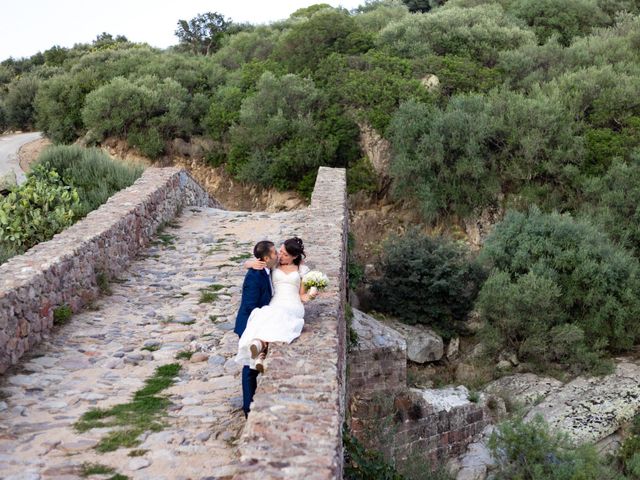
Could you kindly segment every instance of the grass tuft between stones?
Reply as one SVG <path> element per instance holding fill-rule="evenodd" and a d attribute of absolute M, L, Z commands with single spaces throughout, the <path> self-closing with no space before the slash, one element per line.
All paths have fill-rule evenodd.
<path fill-rule="evenodd" d="M 128 454 L 129 457 L 137 457 L 145 455 L 148 451 L 149 450 L 143 449 L 133 449 L 135 450 L 131 450 Z"/>
<path fill-rule="evenodd" d="M 114 451 L 121 447 L 132 448 L 139 444 L 139 436 L 146 431 L 160 431 L 163 427 L 160 418 L 170 403 L 167 398 L 156 395 L 173 384 L 175 376 L 179 373 L 181 367 L 177 362 L 158 367 L 153 376 L 147 379 L 143 388 L 135 392 L 132 401 L 105 409 L 94 408 L 86 412 L 74 425 L 77 431 L 84 432 L 96 428 L 113 427 L 118 428 L 102 438 L 95 448 L 100 453 Z"/>
<path fill-rule="evenodd" d="M 229 258 L 229 261 L 236 262 L 234 261 L 245 260 L 251 258 L 253 255 L 249 253 L 246 253 L 242 254 Z"/>
<path fill-rule="evenodd" d="M 53 313 L 54 319 L 54 325 L 61 325 L 66 324 L 71 317 L 72 313 L 71 307 L 67 305 L 63 305 L 54 309 Z"/>
<path fill-rule="evenodd" d="M 176 359 L 180 359 L 189 360 L 193 354 L 193 352 L 187 351 L 181 351 L 177 353 L 175 357 Z"/>
<path fill-rule="evenodd" d="M 96 463 L 83 463 L 81 469 L 80 476 L 85 477 L 92 475 L 109 474 L 114 473 L 115 469 L 111 467 L 104 465 Z"/>

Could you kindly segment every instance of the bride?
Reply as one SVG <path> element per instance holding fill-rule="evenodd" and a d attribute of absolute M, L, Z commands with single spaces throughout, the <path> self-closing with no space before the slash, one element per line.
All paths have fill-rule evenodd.
<path fill-rule="evenodd" d="M 310 269 L 301 263 L 305 257 L 303 241 L 299 238 L 295 237 L 285 241 L 279 251 L 279 265 L 270 273 L 273 285 L 273 296 L 269 304 L 263 307 L 254 309 L 251 313 L 247 322 L 247 326 L 239 340 L 238 351 L 235 361 L 244 365 L 255 363 L 255 369 L 262 373 L 264 369 L 263 362 L 269 342 L 283 342 L 290 343 L 301 334 L 304 323 L 304 308 L 303 304 L 316 296 L 307 293 L 301 279 Z M 264 266 L 262 262 L 247 262 L 244 266 L 260 268 Z"/>

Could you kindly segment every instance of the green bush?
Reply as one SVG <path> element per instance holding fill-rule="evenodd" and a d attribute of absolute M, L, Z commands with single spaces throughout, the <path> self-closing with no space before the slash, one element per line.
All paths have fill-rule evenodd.
<path fill-rule="evenodd" d="M 349 56 L 333 54 L 324 60 L 318 68 L 315 77 L 320 85 L 327 91 L 330 100 L 346 106 L 355 113 L 358 118 L 367 122 L 380 133 L 384 135 L 394 112 L 402 102 L 411 99 L 425 103 L 432 103 L 432 96 L 415 77 L 414 66 L 411 61 L 376 52 L 359 56 Z"/>
<path fill-rule="evenodd" d="M 534 369 L 541 370 L 557 366 L 573 372 L 603 367 L 599 359 L 604 350 L 619 352 L 630 349 L 640 336 L 640 325 L 637 321 L 640 310 L 640 299 L 636 293 L 640 287 L 640 264 L 628 252 L 615 245 L 599 229 L 584 221 L 579 221 L 566 214 L 545 214 L 533 207 L 528 213 L 509 212 L 486 241 L 480 258 L 493 270 L 479 293 L 477 306 L 485 322 L 483 334 L 488 341 L 488 353 L 495 355 L 504 350 L 517 354 L 522 361 L 531 362 Z"/>
<path fill-rule="evenodd" d="M 614 162 L 604 176 L 589 178 L 584 187 L 585 193 L 584 202 L 580 209 L 581 213 L 587 218 L 589 218 L 601 227 L 611 239 L 631 250 L 637 258 L 640 258 L 640 150 L 637 150 L 633 158 L 629 163 L 619 160 Z"/>
<path fill-rule="evenodd" d="M 322 59 L 333 53 L 353 54 L 365 52 L 374 46 L 371 35 L 363 31 L 355 21 L 346 11 L 329 8 L 323 8 L 312 14 L 308 20 L 294 23 L 291 28 L 282 35 L 274 53 L 275 58 L 287 66 L 290 72 L 301 72 L 306 73 L 314 71 Z"/>
<path fill-rule="evenodd" d="M 38 159 L 38 165 L 45 170 L 55 170 L 65 184 L 74 188 L 79 197 L 79 203 L 74 206 L 74 219 L 81 218 L 104 203 L 115 193 L 133 184 L 142 173 L 142 167 L 128 165 L 114 160 L 99 149 L 87 149 L 75 146 L 56 146 L 45 149 Z"/>
<path fill-rule="evenodd" d="M 343 143 L 354 144 L 343 139 L 345 134 L 355 134 L 354 130 L 335 130 L 340 123 L 326 120 L 332 118 L 331 111 L 324 110 L 322 94 L 310 79 L 304 79 L 292 74 L 278 78 L 270 72 L 265 72 L 258 83 L 256 94 L 243 100 L 238 121 L 230 130 L 231 145 L 228 166 L 231 172 L 240 179 L 282 189 L 295 188 L 301 180 L 306 186 L 304 179 L 322 165 L 336 166 L 348 160 L 342 157 L 340 148 Z"/>
<path fill-rule="evenodd" d="M 571 444 L 564 434 L 552 431 L 541 416 L 537 416 L 529 422 L 518 419 L 502 423 L 490 437 L 489 445 L 497 464 L 495 475 L 496 480 L 600 480 L 613 479 L 618 477 L 614 471 L 603 462 L 593 446 L 583 446 L 577 447 Z"/>
<path fill-rule="evenodd" d="M 471 92 L 487 92 L 493 88 L 499 86 L 503 79 L 501 71 L 497 68 L 490 68 L 485 66 L 475 58 L 471 58 L 464 56 L 452 55 L 451 54 L 444 56 L 437 56 L 433 55 L 425 58 L 424 62 L 429 68 L 431 72 L 437 76 L 440 83 L 438 89 L 443 95 L 450 96 L 460 93 Z"/>
<path fill-rule="evenodd" d="M 93 91 L 87 97 L 82 114 L 85 126 L 91 130 L 95 140 L 100 141 L 111 135 L 126 138 L 152 158 L 156 158 L 162 153 L 164 146 L 160 140 L 170 140 L 175 137 L 186 136 L 193 131 L 193 119 L 190 115 L 188 91 L 174 80 L 168 78 L 164 80 L 148 76 L 131 81 L 120 77 Z"/>
<path fill-rule="evenodd" d="M 576 177 L 584 157 L 582 142 L 578 127 L 564 108 L 555 101 L 543 95 L 527 96 L 504 90 L 494 90 L 487 95 L 471 94 L 453 96 L 444 110 L 409 101 L 401 106 L 390 125 L 390 137 L 395 153 L 391 166 L 391 172 L 396 181 L 396 191 L 399 195 L 412 197 L 418 201 L 427 220 L 431 221 L 439 217 L 451 214 L 467 217 L 496 202 L 499 194 L 521 194 L 527 191 L 526 202 L 547 202 L 553 206 L 569 203 L 573 197 L 579 181 Z M 535 191 L 534 186 L 543 187 L 541 191 Z"/>
<path fill-rule="evenodd" d="M 22 130 L 31 130 L 36 123 L 34 107 L 34 99 L 41 82 L 32 76 L 26 75 L 16 79 L 9 84 L 7 93 L 4 102 L 4 107 L 8 125 L 14 128 Z"/>
<path fill-rule="evenodd" d="M 71 74 L 66 73 L 54 77 L 42 84 L 35 98 L 35 105 L 37 120 L 37 126 L 55 143 L 72 143 L 80 136 L 84 134 L 85 130 L 81 112 L 87 95 L 98 86 L 94 73 L 89 70 Z"/>
<path fill-rule="evenodd" d="M 591 32 L 593 28 L 610 24 L 611 18 L 600 9 L 595 0 L 515 0 L 509 11 L 526 22 L 535 31 L 540 43 L 544 43 L 549 37 L 555 34 L 559 36 L 560 43 L 565 46 L 569 45 L 572 39 L 577 36 L 583 36 Z"/>
<path fill-rule="evenodd" d="M 452 331 L 453 321 L 464 319 L 472 307 L 484 277 L 484 271 L 470 256 L 466 248 L 441 237 L 429 237 L 416 230 L 411 230 L 402 237 L 392 237 L 386 244 L 381 265 L 382 277 L 373 283 L 371 289 L 374 306 L 377 310 L 389 313 L 411 324 L 421 323 L 435 326 L 445 334 Z"/>
<path fill-rule="evenodd" d="M 36 166 L 28 176 L 27 181 L 21 186 L 15 189 L 4 198 L 0 199 L 0 244 L 5 252 L 20 253 L 30 248 L 37 243 L 48 240 L 74 222 L 76 209 L 79 202 L 78 194 L 75 189 L 64 184 L 60 177 L 55 171 Z"/>
<path fill-rule="evenodd" d="M 352 165 L 347 170 L 347 191 L 350 195 L 361 191 L 369 193 L 373 193 L 377 191 L 378 183 L 378 178 L 376 173 L 368 158 L 367 157 L 363 157 Z"/>
<path fill-rule="evenodd" d="M 535 42 L 535 34 L 524 28 L 497 4 L 480 5 L 472 8 L 449 7 L 445 6 L 427 14 L 410 15 L 389 25 L 381 31 L 377 39 L 378 46 L 400 56 L 411 58 L 419 58 L 433 54 L 442 56 L 447 55 L 467 56 L 475 59 L 485 66 L 492 66 L 497 62 L 499 51 L 512 49 Z"/>

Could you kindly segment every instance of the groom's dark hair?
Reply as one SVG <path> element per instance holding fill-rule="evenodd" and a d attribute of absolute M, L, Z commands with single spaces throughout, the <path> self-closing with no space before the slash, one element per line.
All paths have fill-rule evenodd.
<path fill-rule="evenodd" d="M 253 251 L 255 257 L 261 260 L 269 255 L 271 248 L 274 247 L 274 243 L 270 241 L 264 240 L 266 241 L 261 241 L 256 244 Z"/>

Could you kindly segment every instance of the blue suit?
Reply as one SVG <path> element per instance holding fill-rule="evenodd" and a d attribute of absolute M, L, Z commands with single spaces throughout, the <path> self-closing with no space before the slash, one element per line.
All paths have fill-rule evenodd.
<path fill-rule="evenodd" d="M 245 276 L 243 284 L 241 303 L 236 319 L 234 332 L 240 337 L 246 328 L 247 322 L 251 313 L 255 308 L 259 308 L 269 304 L 272 297 L 270 278 L 265 270 L 259 270 L 249 269 Z M 249 408 L 257 387 L 257 379 L 258 371 L 244 365 L 242 373 L 243 407 L 246 416 L 249 412 Z"/>

